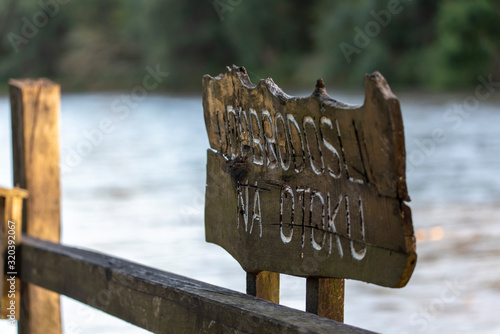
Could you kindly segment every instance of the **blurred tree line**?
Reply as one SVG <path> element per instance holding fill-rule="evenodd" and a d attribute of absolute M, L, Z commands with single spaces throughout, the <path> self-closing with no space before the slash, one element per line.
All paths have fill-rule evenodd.
<path fill-rule="evenodd" d="M 221 0 L 198 1 L 150 0 L 146 1 L 124 0 L 42 0 L 38 1 L 2 0 L 0 4 L 0 78 L 3 86 L 12 77 L 26 77 L 47 76 L 72 89 L 126 89 L 141 83 L 147 65 L 171 73 L 162 88 L 180 90 L 199 90 L 202 74 L 216 75 L 233 63 L 247 68 L 253 81 L 270 76 L 282 87 L 312 87 L 319 76 L 325 78 L 329 86 L 362 85 L 362 74 L 376 70 L 381 71 L 391 84 L 429 88 L 450 89 L 476 84 L 478 75 L 493 75 L 494 80 L 500 80 L 500 2 L 493 0 L 393 0 L 321 1 Z"/>

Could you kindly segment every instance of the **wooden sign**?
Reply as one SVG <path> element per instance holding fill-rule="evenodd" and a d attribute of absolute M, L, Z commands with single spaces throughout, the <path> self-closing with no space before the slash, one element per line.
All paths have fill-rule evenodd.
<path fill-rule="evenodd" d="M 205 219 L 207 240 L 223 247 L 250 273 L 269 271 L 305 277 L 350 278 L 389 287 L 403 287 L 409 279 L 416 263 L 415 241 L 410 210 L 404 202 L 409 201 L 405 177 L 405 153 L 403 125 L 399 103 L 380 73 L 376 72 L 365 77 L 365 101 L 363 106 L 350 106 L 329 98 L 321 79 L 310 97 L 302 98 L 288 96 L 270 79 L 262 80 L 256 85 L 251 83 L 244 68 L 234 66 L 217 77 L 203 76 L 203 101 L 205 121 L 210 144 L 207 160 L 207 177 Z"/>

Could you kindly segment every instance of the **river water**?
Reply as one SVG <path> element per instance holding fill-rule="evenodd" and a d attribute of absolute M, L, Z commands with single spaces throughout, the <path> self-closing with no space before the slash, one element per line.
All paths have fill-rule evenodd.
<path fill-rule="evenodd" d="M 205 242 L 203 220 L 206 150 L 208 146 L 200 97 L 149 96 L 128 112 L 114 113 L 112 106 L 119 101 L 121 94 L 65 94 L 62 98 L 61 146 L 62 176 L 62 243 L 95 250 L 239 291 L 245 290 L 245 274 L 237 262 L 220 247 Z M 346 282 L 345 323 L 384 333 L 500 333 L 500 179 L 498 175 L 500 163 L 500 98 L 496 96 L 467 107 L 471 113 L 457 113 L 455 108 L 474 100 L 472 91 L 459 94 L 441 95 L 400 93 L 405 128 L 408 157 L 408 184 L 417 239 L 418 262 L 410 283 L 404 289 L 389 289 L 354 281 Z M 66 333 L 144 333 L 140 329 L 63 296 L 63 325 Z M 12 186 L 9 107 L 7 98 L 0 96 L 0 186 Z M 281 304 L 304 310 L 305 280 L 282 275 Z M 344 102 L 362 104 L 362 95 L 340 92 L 331 96 Z M 0 332 L 8 334 L 17 332 L 5 321 L 0 321 Z"/>

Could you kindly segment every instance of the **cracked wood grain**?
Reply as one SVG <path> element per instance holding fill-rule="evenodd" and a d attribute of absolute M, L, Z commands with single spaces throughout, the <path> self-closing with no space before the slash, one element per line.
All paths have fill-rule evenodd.
<path fill-rule="evenodd" d="M 283 92 L 271 79 L 262 80 L 256 85 L 251 83 L 244 68 L 234 66 L 217 77 L 204 76 L 203 81 L 203 101 L 205 121 L 210 145 L 207 155 L 207 177 L 205 219 L 207 241 L 220 245 L 235 257 L 247 273 L 271 272 L 317 278 L 354 279 L 389 287 L 402 287 L 408 282 L 416 262 L 415 242 L 410 209 L 405 203 L 409 200 L 405 177 L 405 151 L 403 126 L 399 102 L 380 73 L 376 72 L 365 77 L 365 100 L 363 106 L 350 106 L 328 97 L 323 81 L 319 80 L 311 96 L 303 98 L 292 97 Z"/>

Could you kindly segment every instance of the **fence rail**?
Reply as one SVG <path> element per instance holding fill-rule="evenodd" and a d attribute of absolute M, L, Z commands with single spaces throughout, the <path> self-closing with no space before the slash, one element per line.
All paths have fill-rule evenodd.
<path fill-rule="evenodd" d="M 158 333 L 325 333 L 372 333 L 315 315 L 286 307 L 251 296 L 124 260 L 95 252 L 74 248 L 23 236 L 21 250 L 22 262 L 20 278 L 25 281 L 72 298 L 147 330 Z"/>

